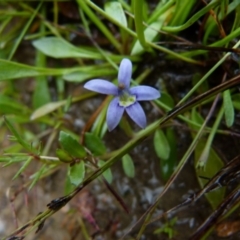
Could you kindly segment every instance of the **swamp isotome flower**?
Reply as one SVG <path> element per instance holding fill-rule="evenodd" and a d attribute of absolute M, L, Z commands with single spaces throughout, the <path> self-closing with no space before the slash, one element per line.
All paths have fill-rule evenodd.
<path fill-rule="evenodd" d="M 130 83 L 132 72 L 132 62 L 128 59 L 123 59 L 120 64 L 118 75 L 118 86 L 108 81 L 100 79 L 94 79 L 87 82 L 84 86 L 86 89 L 100 93 L 115 96 L 115 97 L 110 103 L 107 112 L 107 125 L 110 132 L 117 126 L 120 121 L 125 110 L 133 121 L 142 128 L 146 128 L 146 116 L 141 106 L 138 102 L 139 101 L 153 100 L 160 97 L 159 91 L 154 88 L 147 86 L 140 86 L 130 87 Z"/>

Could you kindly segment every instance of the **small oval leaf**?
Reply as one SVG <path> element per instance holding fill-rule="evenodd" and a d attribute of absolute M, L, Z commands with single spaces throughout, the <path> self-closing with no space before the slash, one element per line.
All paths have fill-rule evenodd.
<path fill-rule="evenodd" d="M 46 55 L 55 58 L 72 58 L 77 57 L 93 59 L 97 59 L 102 58 L 100 54 L 92 51 L 81 48 L 76 47 L 68 42 L 61 38 L 55 37 L 44 37 L 46 38 L 41 38 L 32 42 L 33 46 Z"/>
<path fill-rule="evenodd" d="M 234 121 L 234 110 L 233 103 L 231 98 L 231 94 L 230 90 L 227 90 L 223 92 L 223 102 L 225 115 L 225 119 L 227 127 L 231 127 L 233 125 Z"/>
<path fill-rule="evenodd" d="M 162 92 L 161 94 L 161 98 L 162 99 L 158 100 L 162 102 L 171 108 L 174 108 L 174 101 L 171 95 L 166 92 Z"/>
<path fill-rule="evenodd" d="M 72 157 L 65 151 L 62 149 L 57 149 L 56 152 L 56 154 L 60 161 L 67 163 L 69 163 L 73 161 Z"/>
<path fill-rule="evenodd" d="M 202 188 L 206 185 L 207 180 L 203 178 L 199 177 L 201 176 L 205 176 L 209 178 L 210 178 L 216 174 L 224 165 L 223 161 L 222 160 L 218 155 L 213 148 L 210 148 L 209 155 L 208 159 L 204 168 L 196 168 L 196 175 L 197 173 L 199 183 Z M 222 187 L 224 188 L 220 188 L 208 193 L 205 195 L 214 210 L 221 203 L 224 197 L 226 188 Z M 205 142 L 202 140 L 200 140 L 195 150 L 195 164 L 197 164 L 197 162 L 201 155 L 203 151 L 205 146 Z"/>
<path fill-rule="evenodd" d="M 104 154 L 106 152 L 106 148 L 104 144 L 100 138 L 94 134 L 92 133 L 85 133 L 85 136 L 84 141 L 86 146 L 93 154 L 94 155 L 98 156 Z"/>
<path fill-rule="evenodd" d="M 85 174 L 85 165 L 83 161 L 79 162 L 81 163 L 74 164 L 74 165 L 69 167 L 68 175 L 71 183 L 76 186 L 77 186 L 83 181 Z"/>
<path fill-rule="evenodd" d="M 105 179 L 106 179 L 109 184 L 111 184 L 113 179 L 112 173 L 110 168 L 107 169 L 107 170 L 103 172 L 103 175 Z M 98 165 L 99 167 L 103 166 L 106 162 L 102 160 L 99 160 Z"/>
<path fill-rule="evenodd" d="M 161 19 L 151 24 L 145 29 L 144 34 L 146 41 L 152 42 L 155 38 L 155 37 L 159 35 L 158 29 L 159 30 L 160 30 L 164 22 L 163 19 Z M 131 52 L 131 55 L 136 55 L 141 53 L 145 50 L 144 49 L 140 43 L 140 42 L 141 41 L 137 40 L 134 45 Z"/>
<path fill-rule="evenodd" d="M 32 114 L 30 118 L 32 120 L 34 120 L 46 115 L 49 113 L 50 113 L 62 106 L 65 106 L 63 105 L 67 102 L 64 100 L 63 101 L 55 102 L 51 102 L 44 105 L 35 110 Z"/>
<path fill-rule="evenodd" d="M 155 132 L 154 137 L 154 146 L 156 153 L 158 157 L 164 160 L 167 160 L 169 157 L 170 151 L 170 147 L 167 139 L 163 131 L 159 129 Z"/>
<path fill-rule="evenodd" d="M 164 181 L 167 181 L 171 176 L 174 171 L 177 159 L 177 146 L 175 133 L 173 128 L 167 128 L 166 131 L 166 137 L 170 146 L 170 148 L 171 150 L 168 158 L 167 161 L 160 161 L 161 172 L 161 176 Z"/>
<path fill-rule="evenodd" d="M 110 1 L 105 4 L 105 9 L 106 13 L 107 13 L 118 22 L 122 25 L 126 27 L 127 27 L 127 20 L 123 9 L 121 3 L 120 3 L 116 1 Z"/>
<path fill-rule="evenodd" d="M 134 164 L 130 155 L 127 154 L 123 156 L 122 161 L 123 169 L 125 173 L 128 177 L 133 178 L 135 175 L 135 169 Z"/>
<path fill-rule="evenodd" d="M 70 155 L 77 158 L 84 158 L 86 156 L 86 152 L 82 145 L 79 144 L 77 140 L 70 135 L 62 131 L 61 130 L 59 137 L 59 141 L 63 149 Z"/>

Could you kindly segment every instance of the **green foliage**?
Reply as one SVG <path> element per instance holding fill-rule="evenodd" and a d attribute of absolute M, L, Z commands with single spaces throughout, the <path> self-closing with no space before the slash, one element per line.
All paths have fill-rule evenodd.
<path fill-rule="evenodd" d="M 70 154 L 64 150 L 62 149 L 57 149 L 56 151 L 56 155 L 59 159 L 59 160 L 63 162 L 68 163 L 72 162 L 73 160 L 72 156 L 70 156 Z"/>
<path fill-rule="evenodd" d="M 32 176 L 32 180 L 33 179 L 28 189 L 30 190 L 34 187 L 37 182 L 43 175 L 43 174 L 47 172 L 47 168 L 46 164 L 43 164 L 39 170 L 35 172 Z"/>
<path fill-rule="evenodd" d="M 110 168 L 107 168 L 102 174 L 105 179 L 106 179 L 109 184 L 111 184 L 113 180 L 113 177 L 112 172 Z M 105 165 L 105 161 L 101 160 L 98 161 L 98 166 L 101 167 Z"/>
<path fill-rule="evenodd" d="M 78 186 L 83 180 L 85 175 L 85 165 L 83 161 L 79 162 L 81 163 L 77 163 L 72 166 L 69 166 L 68 173 L 68 177 L 72 185 L 73 184 L 74 186 Z"/>
<path fill-rule="evenodd" d="M 134 17 L 135 22 L 135 26 L 138 39 L 138 40 L 143 48 L 146 48 L 147 45 L 146 45 L 144 29 L 143 22 L 143 9 L 144 5 L 143 4 L 143 0 L 133 0 L 133 10 L 135 18 Z"/>
<path fill-rule="evenodd" d="M 63 39 L 58 37 L 46 37 L 33 41 L 33 46 L 46 55 L 55 58 L 83 58 L 94 59 L 98 59 L 102 58 L 100 54 L 93 50 L 88 49 L 83 47 L 79 48 L 76 47 L 71 44 Z"/>
<path fill-rule="evenodd" d="M 159 130 L 155 131 L 154 138 L 154 145 L 157 156 L 161 159 L 166 160 L 169 158 L 170 152 L 170 147 L 167 138 L 165 136 L 164 132 L 162 130 L 158 129 Z"/>
<path fill-rule="evenodd" d="M 235 109 L 240 110 L 240 94 L 234 94 L 232 97 L 233 104 L 234 108 L 237 108 Z"/>
<path fill-rule="evenodd" d="M 123 156 L 122 160 L 122 164 L 124 172 L 126 175 L 127 176 L 131 178 L 134 178 L 135 174 L 135 169 L 133 161 L 130 155 L 128 154 L 127 154 Z"/>
<path fill-rule="evenodd" d="M 103 155 L 106 151 L 106 147 L 101 139 L 97 136 L 92 133 L 85 133 L 84 137 L 84 141 L 86 146 L 91 152 L 92 153 L 97 156 Z"/>
<path fill-rule="evenodd" d="M 31 162 L 32 161 L 32 157 L 28 157 L 28 159 L 26 160 L 24 160 L 24 164 L 22 166 L 17 172 L 14 176 L 13 179 L 13 180 L 17 178 L 27 167 Z"/>
<path fill-rule="evenodd" d="M 59 142 L 61 146 L 67 153 L 73 157 L 82 159 L 82 158 L 86 157 L 86 152 L 83 146 L 78 143 L 78 141 L 69 134 L 63 131 L 61 131 L 59 135 Z"/>
<path fill-rule="evenodd" d="M 170 108 L 170 109 L 174 107 L 174 101 L 171 95 L 170 95 L 166 92 L 162 92 L 161 95 L 160 101 Z"/>
<path fill-rule="evenodd" d="M 33 106 L 35 109 L 51 101 L 47 78 L 44 76 L 37 76 L 36 79 L 36 85 L 35 90 L 33 96 Z M 42 54 L 41 52 L 37 51 L 36 56 L 36 66 L 39 67 L 46 67 L 46 55 Z M 45 32 L 45 25 L 42 23 L 40 30 L 40 31 L 43 35 Z M 45 10 L 45 8 L 43 8 L 43 12 L 44 16 L 46 15 Z"/>
<path fill-rule="evenodd" d="M 234 111 L 233 102 L 232 102 L 230 90 L 226 90 L 225 92 L 224 90 L 223 97 L 224 103 L 225 119 L 227 127 L 231 127 L 233 125 L 234 121 Z"/>
<path fill-rule="evenodd" d="M 105 5 L 105 12 L 109 15 L 110 15 L 118 22 L 124 26 L 127 27 L 127 21 L 126 16 L 123 9 L 122 4 L 116 1 L 112 1 L 110 2 L 106 2 Z"/>
<path fill-rule="evenodd" d="M 174 236 L 175 235 L 177 234 L 175 230 L 174 231 L 174 227 L 177 221 L 177 217 L 174 217 L 174 218 L 169 221 L 170 222 L 165 223 L 162 227 L 155 230 L 154 233 L 154 234 L 158 234 L 162 233 L 167 234 L 169 239 L 172 239 Z"/>
<path fill-rule="evenodd" d="M 152 135 L 154 149 L 160 161 L 160 169 L 156 168 L 151 158 L 143 171 L 152 171 L 152 164 L 155 176 L 160 174 L 166 185 L 157 185 L 163 189 L 160 195 L 156 196 L 146 215 L 142 216 L 143 223 L 135 239 L 140 239 L 158 207 L 162 197 L 194 154 L 196 170 L 189 173 L 197 176 L 201 189 L 206 184 L 206 180 L 200 177 L 210 178 L 224 166 L 223 157 L 213 148 L 215 144 L 214 139 L 221 134 L 232 139 L 237 134 L 234 130 L 238 119 L 237 110 L 240 110 L 240 96 L 234 88 L 239 85 L 239 61 L 240 11 L 239 0 L 210 1 L 204 4 L 197 1 L 181 0 L 149 1 L 142 0 L 124 1 L 105 1 L 101 6 L 90 0 L 79 0 L 75 2 L 77 11 L 75 20 L 65 17 L 59 21 L 64 11 L 57 1 L 41 1 L 36 5 L 27 1 L 17 1 L 12 4 L 8 1 L 0 1 L 0 114 L 5 116 L 0 119 L 0 161 L 3 167 L 10 169 L 13 165 L 17 165 L 16 171 L 12 175 L 13 181 L 19 181 L 21 174 L 26 176 L 23 188 L 31 189 L 43 178 L 49 177 L 57 171 L 66 173 L 65 186 L 65 194 L 69 194 L 64 200 L 64 205 L 76 195 L 77 191 L 91 183 L 101 187 L 103 177 L 110 183 L 121 180 L 122 171 L 113 176 L 119 165 L 112 167 L 117 161 L 121 161 L 124 174 L 129 177 L 145 183 L 135 172 L 134 163 L 142 166 L 137 159 L 132 159 L 130 155 L 134 148 L 134 156 L 138 154 L 138 144 L 145 144 L 144 140 Z M 107 132 L 106 119 L 107 109 L 111 98 L 100 97 L 83 89 L 83 82 L 90 79 L 101 78 L 115 81 L 117 77 L 118 64 L 125 57 L 133 61 L 133 74 L 132 84 L 154 85 L 161 90 L 161 98 L 148 105 L 143 105 L 147 113 L 148 122 L 153 122 L 139 132 L 124 120 L 119 128 L 112 132 Z M 62 207 L 53 209 L 49 208 L 30 220 L 30 224 L 18 231 L 19 237 L 24 237 Z M 220 188 L 205 195 L 213 210 L 224 200 L 225 188 Z M 169 238 L 175 237 L 175 218 L 155 230 L 154 234 L 167 234 Z M 182 73 L 192 77 L 189 81 L 185 81 L 177 76 Z M 179 143 L 180 136 L 187 136 L 188 141 Z M 121 193 L 116 193 L 115 198 L 121 203 Z M 214 99 L 218 93 L 220 97 L 214 108 Z M 53 201 L 61 206 L 61 197 Z M 134 190 L 142 192 L 139 186 L 134 186 Z M 89 237 L 88 229 L 80 225 Z M 66 7 L 64 14 L 69 12 Z M 132 206 L 126 201 L 127 206 Z M 220 77 L 225 76 L 226 80 Z M 14 236 L 3 238 L 8 239 Z"/>
<path fill-rule="evenodd" d="M 71 183 L 69 175 L 69 170 L 68 170 L 65 182 L 64 190 L 64 194 L 66 195 L 71 193 L 75 188 L 76 186 L 75 185 Z"/>
<path fill-rule="evenodd" d="M 135 55 L 140 54 L 144 52 L 144 50 L 143 46 L 147 45 L 146 44 L 145 41 L 145 37 L 147 41 L 151 42 L 160 34 L 157 31 L 158 29 L 159 31 L 163 24 L 165 19 L 163 18 L 161 18 L 155 22 L 151 23 L 144 31 L 144 42 L 143 39 L 141 44 L 140 40 L 137 40 L 132 49 L 131 54 L 131 55 Z"/>
<path fill-rule="evenodd" d="M 46 104 L 41 107 L 40 107 L 34 111 L 33 112 L 31 116 L 31 120 L 34 120 L 46 115 L 47 114 L 52 112 L 60 107 L 64 106 L 66 103 L 66 101 L 62 100 L 64 101 L 55 102 L 51 102 Z"/>
<path fill-rule="evenodd" d="M 26 114 L 30 112 L 28 108 L 24 105 L 20 103 L 15 99 L 2 94 L 0 94 L 0 113 L 3 114 L 18 114 L 20 112 L 24 114 Z"/>
<path fill-rule="evenodd" d="M 177 152 L 176 147 L 177 149 L 176 141 L 176 137 L 173 130 L 174 129 L 168 128 L 166 132 L 166 134 L 161 130 L 159 129 L 155 131 L 154 138 L 154 145 L 155 151 L 160 160 L 160 168 L 161 176 L 165 181 L 169 179 L 169 178 L 173 172 L 176 163 L 177 157 Z"/>
<path fill-rule="evenodd" d="M 5 123 L 8 128 L 11 132 L 18 142 L 18 143 L 22 145 L 22 147 L 26 149 L 28 151 L 32 153 L 37 153 L 37 152 L 33 147 L 32 149 L 31 144 L 26 141 L 16 129 L 13 124 L 9 121 L 7 117 L 4 118 L 5 122 Z"/>
<path fill-rule="evenodd" d="M 208 180 L 201 178 L 203 177 L 210 178 L 216 174 L 223 166 L 223 162 L 222 160 L 212 148 L 211 148 L 209 153 L 208 160 L 206 163 L 204 168 L 197 168 L 196 170 L 198 178 L 199 183 L 202 188 L 204 187 L 207 181 Z M 214 210 L 216 207 L 221 203 L 224 198 L 225 194 L 225 188 L 220 188 L 211 192 L 206 194 L 206 197 Z M 200 141 L 202 142 L 199 142 L 195 150 L 195 162 L 197 165 L 197 161 L 202 153 L 204 148 L 204 141 Z"/>
<path fill-rule="evenodd" d="M 196 171 L 198 178 L 199 183 L 202 188 L 204 187 L 207 181 L 207 180 L 202 177 L 210 178 L 209 179 L 215 175 L 224 165 L 222 160 L 215 151 L 212 147 L 212 142 L 211 133 L 208 138 L 207 142 L 203 139 L 199 140 L 194 152 L 195 166 Z M 212 192 L 206 194 L 206 197 L 214 210 L 220 203 L 221 203 L 224 198 L 225 194 L 225 188 L 220 188 Z M 193 120 L 199 122 L 199 123 L 203 123 L 203 119 L 201 115 L 194 109 L 192 112 L 192 116 Z M 220 114 L 220 118 L 222 117 Z"/>
<path fill-rule="evenodd" d="M 89 78 L 98 76 L 99 72 L 100 73 L 108 75 L 111 75 L 117 71 L 113 70 L 110 70 L 106 68 L 102 68 L 107 66 L 102 66 L 101 65 L 95 66 L 80 67 L 72 68 L 58 68 L 54 69 L 38 67 L 35 67 L 10 61 L 5 61 L 7 60 L 0 59 L 0 70 L 1 68 L 0 77 L 0 81 L 3 81 L 16 79 L 30 77 L 46 76 L 49 75 L 56 76 L 63 75 L 63 78 L 67 80 L 67 81 L 76 82 L 81 82 Z"/>
<path fill-rule="evenodd" d="M 188 16 L 191 12 L 192 8 L 196 3 L 196 0 L 189 1 L 187 0 L 177 0 L 175 5 L 173 17 L 170 22 L 169 25 L 174 26 L 183 24 L 186 20 Z"/>

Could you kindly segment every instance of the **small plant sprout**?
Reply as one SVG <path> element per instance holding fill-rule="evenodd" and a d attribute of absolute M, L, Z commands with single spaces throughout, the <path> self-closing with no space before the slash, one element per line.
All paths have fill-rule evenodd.
<path fill-rule="evenodd" d="M 110 132 L 117 126 L 120 121 L 125 110 L 133 121 L 141 128 L 145 128 L 147 123 L 145 114 L 141 106 L 137 101 L 147 101 L 156 99 L 160 97 L 160 93 L 157 89 L 147 86 L 136 86 L 130 88 L 130 84 L 132 72 L 132 62 L 128 59 L 123 59 L 120 64 L 118 75 L 118 86 L 116 86 L 112 83 L 108 81 L 100 79 L 94 79 L 87 82 L 84 86 L 86 89 L 100 93 L 115 96 L 115 97 L 110 103 L 107 112 L 107 125 Z"/>

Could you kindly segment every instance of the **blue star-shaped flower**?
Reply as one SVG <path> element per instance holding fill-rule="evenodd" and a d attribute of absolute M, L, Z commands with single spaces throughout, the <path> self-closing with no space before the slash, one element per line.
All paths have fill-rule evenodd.
<path fill-rule="evenodd" d="M 118 75 L 118 86 L 108 81 L 100 79 L 94 79 L 87 82 L 84 86 L 86 89 L 100 93 L 110 95 L 114 95 L 115 97 L 110 103 L 108 108 L 107 115 L 107 125 L 110 132 L 117 126 L 120 121 L 125 110 L 133 121 L 142 128 L 146 128 L 146 116 L 141 106 L 138 102 L 139 101 L 153 100 L 160 97 L 159 91 L 154 88 L 147 86 L 140 86 L 130 87 L 130 83 L 132 71 L 132 62 L 128 59 L 123 59 L 120 64 Z"/>

